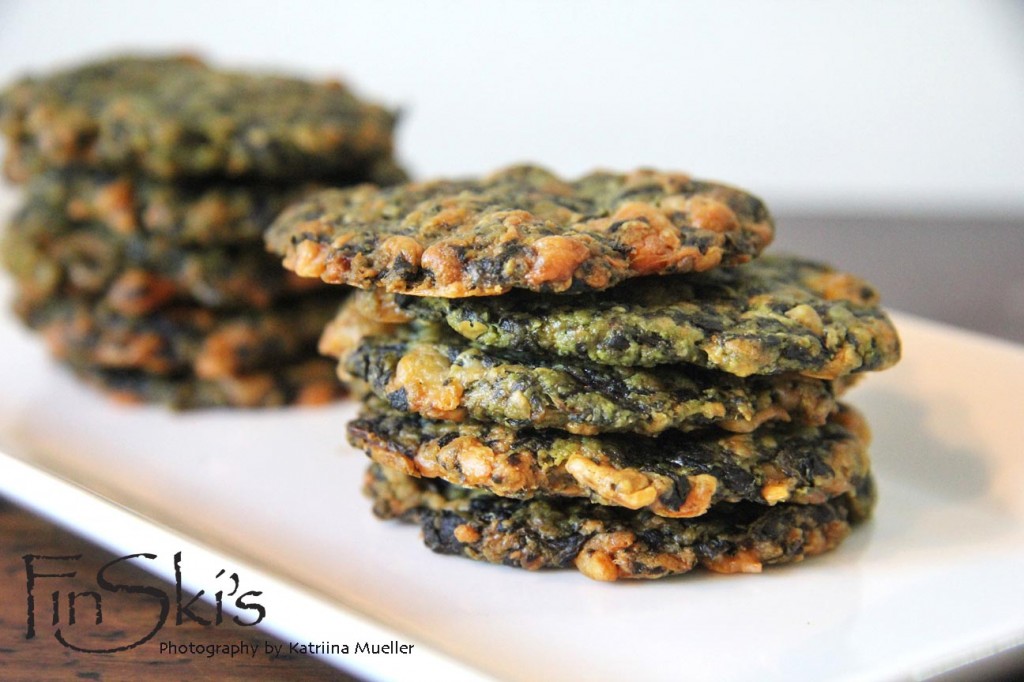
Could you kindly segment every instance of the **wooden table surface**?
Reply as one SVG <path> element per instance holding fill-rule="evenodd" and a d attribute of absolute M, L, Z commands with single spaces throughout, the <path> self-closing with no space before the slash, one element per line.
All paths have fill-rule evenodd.
<path fill-rule="evenodd" d="M 101 592 L 102 625 L 95 625 L 95 599 L 84 595 L 76 598 L 76 624 L 68 624 L 66 593 L 97 591 L 96 571 L 115 558 L 113 554 L 0 497 L 0 680 L 155 680 L 215 679 L 220 680 L 355 680 L 311 656 L 285 654 L 275 659 L 264 654 L 267 643 L 280 646 L 281 641 L 257 628 L 238 626 L 227 618 L 215 628 L 184 620 L 182 626 L 165 627 L 149 641 L 134 648 L 114 653 L 82 653 L 63 646 L 54 636 L 58 628 L 66 642 L 84 649 L 108 649 L 130 644 L 151 631 L 160 613 L 157 599 Z M 24 555 L 49 556 L 82 556 L 76 561 L 33 560 L 35 573 L 76 572 L 71 578 L 37 578 L 34 590 L 35 636 L 28 640 L 27 571 Z M 258 655 L 204 655 L 196 653 L 174 654 L 161 650 L 161 641 L 212 649 L 211 645 L 258 645 Z M 158 588 L 174 596 L 174 586 L 131 565 L 121 565 L 112 582 Z M 53 625 L 52 592 L 60 592 L 59 625 Z M 199 617 L 216 616 L 211 604 L 196 608 Z M 172 605 L 169 623 L 176 613 Z"/>

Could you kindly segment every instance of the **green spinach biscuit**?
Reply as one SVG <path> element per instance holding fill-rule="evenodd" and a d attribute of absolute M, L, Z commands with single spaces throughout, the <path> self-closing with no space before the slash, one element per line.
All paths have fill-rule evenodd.
<path fill-rule="evenodd" d="M 859 278 L 819 263 L 791 257 L 766 256 L 741 267 L 667 278 L 640 278 L 599 294 L 559 297 L 516 292 L 501 297 L 454 299 L 403 296 L 381 303 L 404 309 L 410 317 L 447 321 L 450 327 L 482 348 L 568 358 L 616 366 L 653 366 L 662 364 L 689 363 L 738 375 L 793 373 L 830 380 L 850 373 L 884 369 L 899 361 L 900 344 L 896 329 L 880 307 L 876 290 Z"/>
<path fill-rule="evenodd" d="M 288 405 L 316 405 L 323 404 L 343 395 L 344 391 L 334 376 L 332 363 L 322 358 L 298 359 L 282 366 L 246 374 L 225 376 L 214 379 L 202 379 L 189 375 L 171 377 L 154 375 L 139 370 L 107 369 L 94 366 L 69 364 L 72 370 L 87 383 L 99 389 L 116 402 L 135 404 L 144 403 L 163 403 L 175 409 L 193 409 L 226 407 L 249 408 L 277 407 Z"/>
<path fill-rule="evenodd" d="M 314 354 L 318 335 L 337 308 L 337 297 L 308 298 L 284 302 L 280 308 L 266 311 L 245 310 L 220 313 L 196 306 L 172 306 L 142 317 L 125 316 L 88 301 L 56 298 L 41 303 L 15 298 L 15 311 L 29 327 L 41 333 L 54 356 L 76 364 L 113 369 L 133 369 L 164 377 L 190 371 L 200 378 L 209 379 L 249 373 Z"/>
<path fill-rule="evenodd" d="M 519 429 L 495 424 L 432 421 L 387 407 L 371 399 L 360 417 L 348 424 L 348 440 L 378 463 L 411 476 L 442 479 L 457 485 L 484 489 L 501 496 L 519 498 L 548 495 L 584 497 L 601 504 L 646 510 L 665 517 L 691 517 L 703 515 L 719 503 L 745 501 L 769 505 L 785 502 L 817 504 L 853 489 L 869 472 L 867 448 L 870 437 L 864 419 L 851 408 L 841 407 L 823 426 L 766 426 L 747 434 L 666 432 L 653 439 L 626 434 L 579 436 L 555 430 Z"/>
<path fill-rule="evenodd" d="M 367 336 L 339 363 L 339 374 L 365 381 L 376 395 L 398 409 L 438 420 L 495 422 L 512 427 L 556 428 L 583 435 L 612 432 L 630 432 L 653 436 L 667 429 L 693 430 L 713 425 L 731 431 L 750 432 L 764 423 L 778 420 L 821 425 L 835 407 L 835 396 L 845 385 L 793 375 L 742 378 L 683 364 L 652 369 L 608 366 L 523 356 L 508 359 L 472 346 L 441 323 L 421 323 L 401 326 L 387 335 Z"/>
<path fill-rule="evenodd" d="M 431 480 L 415 479 L 373 464 L 366 476 L 364 490 L 373 500 L 375 513 L 383 519 L 400 519 L 421 524 L 425 544 L 435 552 L 528 569 L 575 567 L 589 578 L 604 581 L 658 578 L 687 572 L 699 566 L 721 573 L 760 572 L 764 566 L 792 563 L 834 549 L 846 538 L 852 526 L 869 517 L 875 500 L 872 480 L 866 477 L 855 490 L 820 504 L 764 507 L 747 503 L 723 505 L 699 519 L 668 519 L 645 512 L 633 512 L 566 498 L 538 498 L 526 501 L 508 499 Z"/>
<path fill-rule="evenodd" d="M 156 237 L 185 246 L 199 246 L 248 244 L 263 250 L 262 235 L 273 219 L 289 205 L 323 186 L 312 183 L 289 184 L 266 182 L 164 182 L 143 177 L 82 169 L 50 170 L 32 178 L 26 185 L 26 204 L 47 215 L 63 215 L 66 219 L 80 223 L 100 223 L 115 235 L 125 237 Z M 384 185 L 404 181 L 404 172 L 392 162 L 377 162 L 368 177 L 334 178 L 335 183 L 347 185 L 368 182 Z"/>
<path fill-rule="evenodd" d="M 313 184 L 289 185 L 267 182 L 231 183 L 227 182 L 177 183 L 165 182 L 137 176 L 79 169 L 50 170 L 32 178 L 25 187 L 26 204 L 44 215 L 59 215 L 72 222 L 101 224 L 117 237 L 154 237 L 185 246 L 201 246 L 249 244 L 262 248 L 262 233 L 285 207 L 319 187 Z"/>
<path fill-rule="evenodd" d="M 195 58 L 185 56 L 155 57 L 123 56 L 39 77 L 26 77 L 0 93 L 0 131 L 8 138 L 13 154 L 7 165 L 8 174 L 18 179 L 47 168 L 81 166 L 133 172 L 165 179 L 197 177 L 259 178 L 283 180 L 298 178 L 331 178 L 365 173 L 377 159 L 391 157 L 394 115 L 382 107 L 360 101 L 340 82 L 315 83 L 291 77 L 216 71 Z"/>
<path fill-rule="evenodd" d="M 19 284 L 23 298 L 41 301 L 58 296 L 90 297 L 125 315 L 143 315 L 175 302 L 190 302 L 213 308 L 244 307 L 267 309 L 282 299 L 320 288 L 320 283 L 299 277 L 280 268 L 274 257 L 257 248 L 228 246 L 187 249 L 161 239 L 132 237 L 119 239 L 100 225 L 62 223 L 61 217 L 22 212 L 14 217 L 0 242 L 3 263 Z"/>
<path fill-rule="evenodd" d="M 285 266 L 303 276 L 318 277 L 328 282 L 421 295 L 457 297 L 501 294 L 515 288 L 549 292 L 576 292 L 606 289 L 634 276 L 698 271 L 743 263 L 758 255 L 773 237 L 773 223 L 763 203 L 752 195 L 724 185 L 692 179 L 683 174 L 641 170 L 627 174 L 596 172 L 568 182 L 541 168 L 518 165 L 481 179 L 432 181 L 382 189 L 367 186 L 316 193 L 284 212 L 267 233 L 268 247 L 284 257 Z"/>

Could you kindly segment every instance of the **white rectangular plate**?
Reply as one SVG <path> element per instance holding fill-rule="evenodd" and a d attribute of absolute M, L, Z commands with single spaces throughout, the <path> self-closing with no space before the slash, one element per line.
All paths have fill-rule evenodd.
<path fill-rule="evenodd" d="M 421 545 L 417 528 L 374 520 L 359 490 L 366 457 L 344 444 L 344 423 L 355 411 L 350 402 L 323 409 L 171 413 L 159 407 L 120 407 L 82 386 L 47 358 L 40 340 L 23 331 L 6 311 L 0 319 L 0 486 L 1 490 L 114 550 L 173 552 L 185 546 L 203 575 L 229 565 L 264 594 L 268 625 L 288 639 L 339 642 L 390 638 L 419 643 L 415 654 L 405 657 L 336 656 L 333 662 L 373 677 L 488 676 L 511 680 L 568 679 L 872 679 L 927 675 L 1024 642 L 1024 389 L 1024 349 L 903 315 L 895 316 L 905 344 L 905 358 L 897 368 L 865 379 L 849 399 L 866 413 L 875 434 L 873 453 L 881 497 L 875 518 L 832 554 L 754 576 L 693 575 L 650 583 L 600 584 L 571 571 L 534 573 L 432 554 Z"/>

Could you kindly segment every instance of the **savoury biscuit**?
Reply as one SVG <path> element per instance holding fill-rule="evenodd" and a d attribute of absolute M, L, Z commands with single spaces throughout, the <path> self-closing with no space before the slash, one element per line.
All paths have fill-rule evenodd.
<path fill-rule="evenodd" d="M 635 279 L 606 292 L 569 297 L 545 296 L 519 292 L 500 297 L 457 300 L 403 296 L 384 304 L 406 310 L 409 317 L 446 320 L 449 326 L 479 347 L 561 357 L 617 366 L 652 366 L 662 364 L 689 363 L 738 375 L 793 373 L 830 380 L 854 372 L 886 369 L 900 359 L 900 344 L 896 330 L 879 305 L 877 291 L 863 280 L 819 263 L 792 257 L 766 256 L 744 266 L 684 276 Z"/>
<path fill-rule="evenodd" d="M 821 425 L 834 409 L 836 394 L 846 386 L 795 375 L 755 376 L 746 379 L 689 365 L 674 365 L 653 369 L 605 366 L 523 356 L 508 359 L 474 347 L 441 323 L 403 325 L 386 335 L 364 337 L 356 349 L 342 358 L 338 370 L 343 379 L 354 377 L 367 383 L 376 395 L 400 410 L 414 412 L 429 418 L 460 422 L 470 419 L 514 427 L 557 428 L 584 435 L 612 432 L 630 432 L 653 436 L 667 429 L 691 430 L 714 425 L 730 431 L 749 432 L 764 423 L 778 420 Z"/>
<path fill-rule="evenodd" d="M 295 78 L 216 71 L 195 58 L 184 56 L 147 58 L 125 56 L 97 62 L 45 76 L 24 78 L 0 94 L 0 130 L 11 142 L 14 154 L 7 166 L 8 174 L 19 180 L 27 173 L 55 167 L 82 166 L 137 173 L 165 179 L 193 177 L 263 178 L 267 179 L 328 178 L 364 173 L 377 159 L 390 157 L 395 115 L 379 106 L 362 102 L 338 81 L 315 83 Z"/>
<path fill-rule="evenodd" d="M 642 170 L 627 174 L 597 172 L 568 183 L 540 167 L 520 166 L 503 170 L 481 180 L 442 180 L 379 190 L 368 186 L 316 193 L 283 213 L 266 234 L 269 248 L 284 257 L 285 266 L 304 276 L 319 277 L 325 281 L 420 295 L 457 297 L 501 294 L 514 288 L 553 292 L 600 291 L 635 276 L 708 270 L 719 265 L 736 265 L 754 258 L 773 238 L 773 222 L 761 201 L 743 191 L 723 185 L 696 180 L 682 174 Z"/>
<path fill-rule="evenodd" d="M 280 308 L 266 311 L 233 311 L 218 314 L 208 309 L 192 306 L 172 306 L 143 317 L 128 317 L 87 301 L 56 298 L 39 303 L 16 298 L 14 309 L 30 328 L 40 331 L 54 356 L 78 364 L 113 369 L 133 369 L 167 376 L 189 371 L 201 378 L 217 378 L 248 373 L 315 353 L 317 336 L 337 308 L 337 297 L 308 298 L 284 302 Z"/>
<path fill-rule="evenodd" d="M 356 350 L 365 338 L 375 336 L 397 336 L 410 320 L 408 313 L 398 310 L 395 306 L 394 297 L 377 290 L 365 291 L 356 290 L 350 293 L 336 315 L 325 328 L 320 338 L 318 347 L 321 354 L 341 360 L 347 357 Z M 349 381 L 354 379 L 344 371 L 343 363 L 339 363 L 338 374 L 343 381 Z"/>
<path fill-rule="evenodd" d="M 190 375 L 170 377 L 153 375 L 139 370 L 105 369 L 93 366 L 68 364 L 74 372 L 86 382 L 96 387 L 118 402 L 131 403 L 164 403 L 175 409 L 187 409 L 229 407 L 249 408 L 323 404 L 343 395 L 343 387 L 334 379 L 332 362 L 322 358 L 300 359 L 281 366 L 246 374 L 224 376 L 214 379 L 201 379 Z"/>
<path fill-rule="evenodd" d="M 364 491 L 373 499 L 375 513 L 382 518 L 396 518 L 421 523 L 425 544 L 435 552 L 528 569 L 575 567 L 589 578 L 606 581 L 624 578 L 657 578 L 687 572 L 699 566 L 723 573 L 760 572 L 763 566 L 790 563 L 834 549 L 847 536 L 852 525 L 868 518 L 874 503 L 874 486 L 869 476 L 855 490 L 822 503 L 810 505 L 784 504 L 769 508 L 746 503 L 723 505 L 700 519 L 668 519 L 645 512 L 633 512 L 567 498 L 542 498 L 520 501 L 456 487 L 440 481 L 415 479 L 373 464 L 366 475 Z"/>
<path fill-rule="evenodd" d="M 667 517 L 692 517 L 704 514 L 715 504 L 744 500 L 769 505 L 785 502 L 817 504 L 853 489 L 868 472 L 869 431 L 862 417 L 851 408 L 841 407 L 824 426 L 766 426 L 748 434 L 666 432 L 654 439 L 622 434 L 578 436 L 555 430 L 518 429 L 494 424 L 433 421 L 389 408 L 371 399 L 360 417 L 348 424 L 348 440 L 377 462 L 408 475 L 442 479 L 457 485 L 480 488 L 501 496 L 522 498 L 540 495 L 587 497 L 597 503 L 650 511 Z"/>
<path fill-rule="evenodd" d="M 18 283 L 23 297 L 41 300 L 57 296 L 92 297 L 124 315 L 143 315 L 173 302 L 192 302 L 212 308 L 243 307 L 266 309 L 281 299 L 322 288 L 321 284 L 284 271 L 271 255 L 255 248 L 225 246 L 202 249 L 185 249 L 161 239 L 118 238 L 97 224 L 61 225 L 59 216 L 49 218 L 36 212 L 21 212 L 12 219 L 2 240 L 2 261 Z"/>
<path fill-rule="evenodd" d="M 49 170 L 33 178 L 26 185 L 26 205 L 37 208 L 44 215 L 63 215 L 70 221 L 100 223 L 118 236 L 158 237 L 182 246 L 200 246 L 250 244 L 262 250 L 262 234 L 277 215 L 289 205 L 323 186 L 307 182 L 286 184 L 266 182 L 163 182 L 144 177 L 78 169 Z M 389 159 L 376 163 L 368 175 L 331 179 L 337 185 L 352 185 L 363 181 L 384 185 L 405 181 L 404 171 Z"/>
<path fill-rule="evenodd" d="M 122 237 L 156 237 L 185 246 L 200 246 L 250 244 L 261 249 L 262 232 L 286 206 L 319 187 L 313 184 L 287 185 L 266 182 L 234 183 L 225 182 L 181 183 L 163 182 L 143 177 L 78 169 L 50 170 L 32 178 L 25 188 L 25 203 L 47 216 L 59 215 L 70 221 L 101 224 L 113 234 Z"/>

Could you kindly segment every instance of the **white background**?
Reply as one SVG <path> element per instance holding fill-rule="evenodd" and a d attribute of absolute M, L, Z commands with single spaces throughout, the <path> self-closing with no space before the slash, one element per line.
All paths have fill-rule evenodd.
<path fill-rule="evenodd" d="M 799 211 L 1024 216 L 1024 5 L 1006 2 L 641 2 L 282 2 L 6 0 L 0 3 L 0 81 L 120 50 L 192 49 L 222 65 L 269 68 L 315 75 L 343 75 L 363 94 L 403 110 L 399 139 L 401 154 L 418 176 L 480 173 L 517 160 L 534 160 L 571 175 L 599 166 L 621 169 L 643 164 L 683 170 L 752 188 L 778 212 Z"/>

